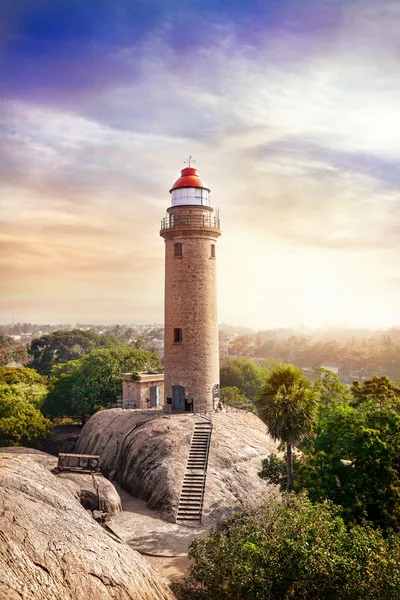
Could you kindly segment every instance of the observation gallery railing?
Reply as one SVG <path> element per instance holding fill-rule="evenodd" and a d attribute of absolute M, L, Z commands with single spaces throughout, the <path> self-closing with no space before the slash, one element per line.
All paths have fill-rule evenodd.
<path fill-rule="evenodd" d="M 219 217 L 210 215 L 193 215 L 179 216 L 171 215 L 168 217 L 166 217 L 161 220 L 161 230 L 169 229 L 177 227 L 209 228 L 218 229 L 220 228 L 220 221 Z"/>

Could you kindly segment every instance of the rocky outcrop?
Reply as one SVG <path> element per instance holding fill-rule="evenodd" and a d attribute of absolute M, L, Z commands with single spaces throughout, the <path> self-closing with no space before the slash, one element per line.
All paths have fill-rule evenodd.
<path fill-rule="evenodd" d="M 115 515 L 122 510 L 120 497 L 113 484 L 100 474 L 85 474 L 70 472 L 60 472 L 56 474 L 57 478 L 63 481 L 64 483 L 79 500 L 84 508 L 93 512 L 97 511 L 106 515 L 107 519 Z"/>
<path fill-rule="evenodd" d="M 159 510 L 166 519 L 175 520 L 194 424 L 200 418 L 190 414 L 152 417 L 128 410 L 113 409 L 96 413 L 85 425 L 76 447 L 76 453 L 100 454 L 102 471 L 106 476 L 117 480 L 130 494 L 147 501 L 149 507 Z M 267 433 L 265 425 L 254 414 L 238 410 L 212 414 L 213 428 L 202 520 L 205 524 L 218 522 L 242 502 L 257 502 L 268 494 L 272 487 L 258 477 L 262 459 L 273 452 L 277 453 L 277 445 Z"/>
<path fill-rule="evenodd" d="M 16 454 L 30 456 L 34 461 L 43 466 L 55 474 L 57 478 L 63 480 L 63 484 L 67 486 L 73 494 L 80 502 L 85 509 L 102 513 L 106 520 L 122 510 L 120 497 L 113 484 L 100 473 L 93 474 L 64 471 L 57 472 L 56 468 L 58 460 L 56 457 L 38 450 L 21 447 L 11 447 L 1 449 L 1 451 Z"/>
<path fill-rule="evenodd" d="M 99 412 L 91 417 L 85 426 L 76 447 L 76 453 L 99 454 L 101 470 L 105 476 L 118 481 L 124 489 L 134 496 L 146 500 L 149 507 L 162 511 L 164 517 L 173 520 L 179 497 L 181 484 L 183 479 L 194 421 L 193 417 L 169 418 L 160 416 L 156 418 L 126 410 L 113 409 Z"/>
<path fill-rule="evenodd" d="M 67 486 L 31 456 L 1 452 L 0 457 L 0 599 L 5 600 L 121 600 L 172 600 L 173 596 L 169 589 L 167 581 L 160 575 L 136 552 L 127 546 L 111 538 L 82 507 Z"/>

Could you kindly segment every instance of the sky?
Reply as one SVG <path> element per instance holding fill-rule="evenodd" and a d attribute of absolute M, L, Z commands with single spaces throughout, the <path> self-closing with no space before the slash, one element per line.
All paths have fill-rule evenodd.
<path fill-rule="evenodd" d="M 15 321 L 55 323 L 136 323 L 163 322 L 164 242 L 159 235 L 160 221 L 170 203 L 169 190 L 190 154 L 211 191 L 212 205 L 220 209 L 222 235 L 217 242 L 219 321 L 258 329 L 302 325 L 315 327 L 332 325 L 377 326 L 400 325 L 400 36 L 400 2 L 394 0 L 208 0 L 0 0 L 0 324 Z"/>

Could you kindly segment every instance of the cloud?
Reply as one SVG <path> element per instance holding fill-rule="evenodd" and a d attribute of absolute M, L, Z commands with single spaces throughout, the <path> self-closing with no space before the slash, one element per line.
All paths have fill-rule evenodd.
<path fill-rule="evenodd" d="M 3 218 L 0 234 L 4 244 L 0 259 L 8 292 L 1 315 L 9 315 L 13 301 L 37 314 L 37 297 L 60 308 L 60 315 L 82 315 L 82 298 L 97 298 L 96 319 L 113 306 L 122 321 L 143 308 L 144 314 L 162 317 L 163 246 L 158 236 L 159 221 L 169 203 L 169 189 L 186 155 L 192 153 L 212 191 L 213 204 L 220 205 L 223 233 L 218 249 L 221 320 L 260 326 L 312 320 L 325 303 L 331 319 L 338 321 L 344 311 L 355 320 L 366 289 L 374 289 L 365 319 L 384 312 L 393 320 L 397 312 L 387 302 L 388 290 L 398 294 L 399 172 L 400 86 L 398 29 L 400 17 L 397 3 L 352 2 L 344 4 L 306 2 L 301 9 L 291 2 L 260 15 L 258 26 L 248 11 L 241 21 L 236 5 L 230 22 L 222 13 L 204 24 L 202 16 L 184 40 L 178 36 L 190 17 L 158 21 L 131 42 L 124 36 L 101 39 L 99 23 L 93 50 L 98 58 L 107 55 L 107 62 L 90 63 L 94 54 L 75 56 L 83 75 L 91 68 L 94 75 L 84 82 L 73 71 L 61 72 L 40 92 L 34 91 L 42 79 L 29 79 L 30 90 L 14 88 L 2 105 L 0 150 L 1 202 Z M 65 54 L 45 58 L 49 75 Z M 24 290 L 24 300 L 11 294 L 13 287 Z M 63 297 L 70 298 L 71 308 L 66 311 Z M 304 298 L 299 300 L 298 287 L 302 285 Z M 271 280 L 276 297 L 271 301 Z M 305 290 L 302 281 L 312 282 Z"/>

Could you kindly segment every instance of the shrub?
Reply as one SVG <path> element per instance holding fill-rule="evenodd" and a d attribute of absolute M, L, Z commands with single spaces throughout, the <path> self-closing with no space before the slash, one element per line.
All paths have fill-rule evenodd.
<path fill-rule="evenodd" d="M 312 504 L 305 495 L 284 494 L 282 501 L 273 500 L 258 510 L 236 515 L 221 532 L 212 531 L 208 538 L 195 540 L 190 547 L 189 556 L 193 562 L 190 576 L 173 586 L 178 598 L 188 600 L 336 600 L 393 600 L 400 598 L 400 544 L 397 536 L 390 536 L 385 539 L 380 531 L 365 525 L 360 525 L 348 529 L 338 514 L 338 509 L 328 502 Z"/>

